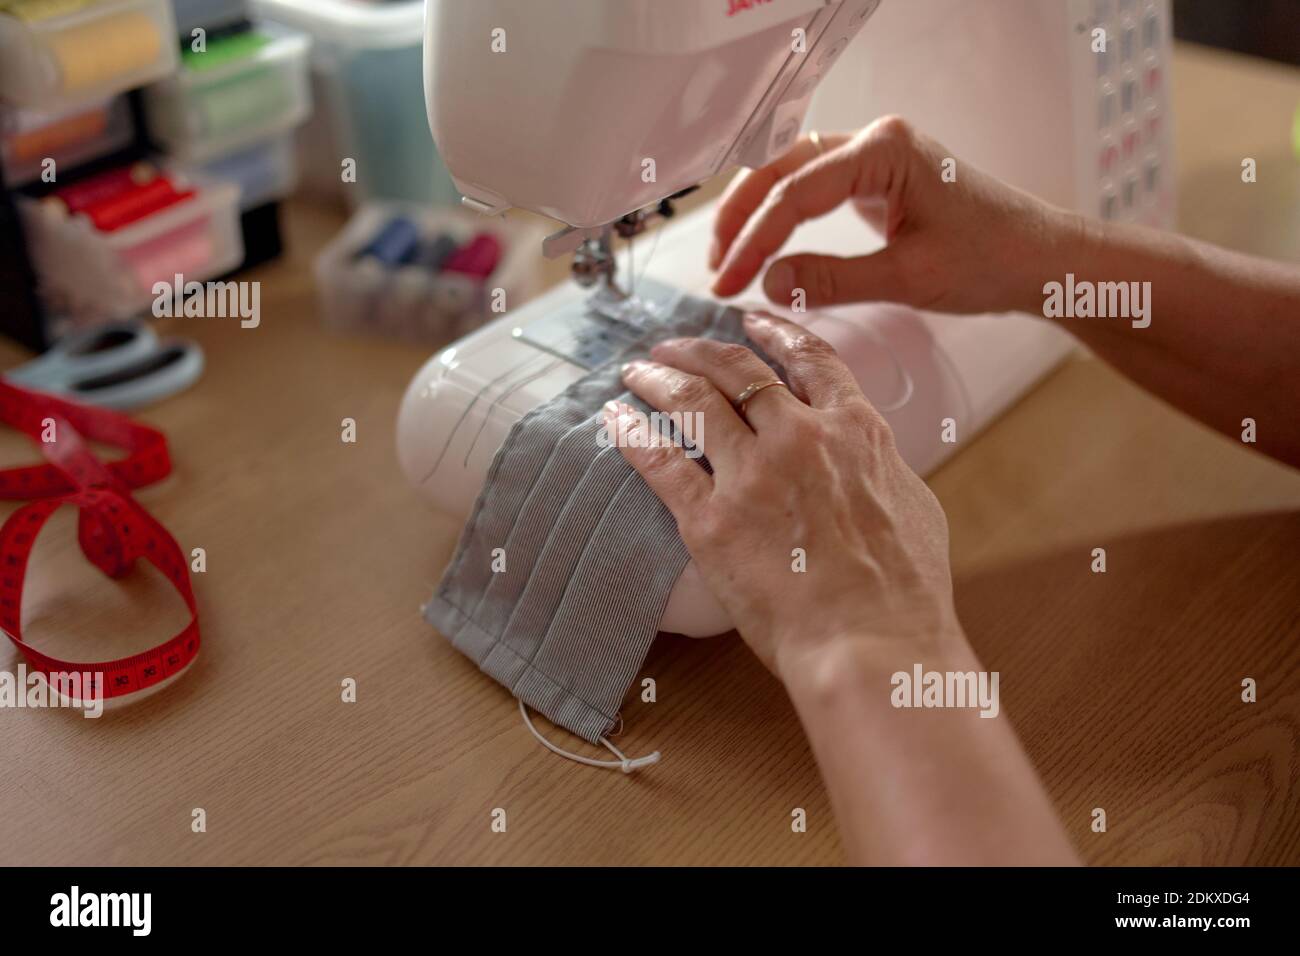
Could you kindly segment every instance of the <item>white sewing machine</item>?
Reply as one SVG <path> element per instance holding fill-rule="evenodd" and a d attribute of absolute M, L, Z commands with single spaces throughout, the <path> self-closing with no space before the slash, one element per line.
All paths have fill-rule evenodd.
<path fill-rule="evenodd" d="M 818 128 L 856 129 L 887 110 L 902 113 L 942 141 L 949 126 L 959 133 L 955 155 L 982 159 L 986 169 L 1063 205 L 1160 222 L 1171 218 L 1170 175 L 1152 182 L 1142 170 L 1168 159 L 1168 122 L 1119 155 L 1107 153 L 1126 129 L 1090 126 L 1111 107 L 1112 86 L 1168 60 L 1168 0 L 915 0 L 887 3 L 865 38 L 849 46 L 880 0 L 430 0 L 427 14 L 426 93 L 434 139 L 468 206 L 491 215 L 515 206 L 541 213 L 567 226 L 544 243 L 547 256 L 573 253 L 576 280 L 511 311 L 431 358 L 410 384 L 398 420 L 398 452 L 406 475 L 435 508 L 467 519 L 495 452 L 518 419 L 586 373 L 583 357 L 553 347 L 557 328 L 591 326 L 590 310 L 636 294 L 640 273 L 690 294 L 707 295 L 712 208 L 661 226 L 662 235 L 636 243 L 635 276 L 616 276 L 612 235 L 634 234 L 655 217 L 662 201 L 737 166 L 760 167 L 785 152 L 798 136 L 815 91 Z M 904 459 L 926 475 L 994 419 L 1070 350 L 1070 340 L 1045 322 L 1022 316 L 939 316 L 896 306 L 867 305 L 795 317 L 834 345 L 893 429 Z M 670 597 L 660 630 L 700 636 L 724 632 L 731 623 L 691 564 Z M 845 255 L 866 253 L 881 244 L 850 208 L 798 229 L 788 248 Z M 1115 47 L 1137 40 L 1141 62 L 1128 63 L 1117 48 L 1108 68 L 1094 62 L 1087 32 L 1099 24 L 1115 33 Z M 1145 129 L 1165 101 L 1158 87 L 1117 114 L 1120 122 Z M 924 83 L 914 111 L 907 96 L 908 72 L 950 78 L 939 97 Z M 991 84 L 1006 87 L 1007 97 L 997 105 L 963 99 L 964 87 L 981 96 Z M 878 86 L 864 87 L 863 70 L 901 61 Z M 956 422 L 957 443 L 942 441 L 943 421 Z M 1032 58 L 1019 55 L 1026 40 L 1038 41 Z M 826 82 L 829 68 L 849 60 Z"/>

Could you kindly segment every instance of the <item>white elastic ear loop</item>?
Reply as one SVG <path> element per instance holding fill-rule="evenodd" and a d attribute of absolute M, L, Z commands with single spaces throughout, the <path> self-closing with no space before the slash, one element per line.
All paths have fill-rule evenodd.
<path fill-rule="evenodd" d="M 620 769 L 625 773 L 630 773 L 641 767 L 657 764 L 661 758 L 660 752 L 656 751 L 644 757 L 630 759 L 603 736 L 599 741 L 620 759 L 616 761 L 592 759 L 566 751 L 552 743 L 540 734 L 531 720 L 524 702 L 519 700 L 519 707 L 524 723 L 537 740 L 554 753 L 566 758 L 582 764 L 599 768 Z"/>

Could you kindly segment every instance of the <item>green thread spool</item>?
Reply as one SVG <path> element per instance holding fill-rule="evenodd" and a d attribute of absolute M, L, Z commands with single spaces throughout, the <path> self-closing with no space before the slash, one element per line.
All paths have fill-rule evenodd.
<path fill-rule="evenodd" d="M 272 37 L 251 29 L 243 32 L 214 38 L 209 41 L 205 51 L 197 52 L 188 47 L 183 48 L 181 54 L 183 68 L 194 73 L 202 73 L 254 55 L 272 42 Z"/>

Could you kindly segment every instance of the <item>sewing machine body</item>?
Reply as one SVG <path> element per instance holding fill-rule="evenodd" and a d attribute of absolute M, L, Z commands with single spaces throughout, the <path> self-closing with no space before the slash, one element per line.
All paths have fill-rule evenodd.
<path fill-rule="evenodd" d="M 1169 115 L 1164 79 L 1169 53 L 1169 0 L 1095 3 L 1090 0 L 930 0 L 878 5 L 878 0 L 566 0 L 564 10 L 529 0 L 429 1 L 425 91 L 438 148 L 470 207 L 492 214 L 515 205 L 552 217 L 570 227 L 548 241 L 547 254 L 586 247 L 659 201 L 736 166 L 763 166 L 794 143 L 806 113 L 817 130 L 855 129 L 888 112 L 902 113 L 964 160 L 1057 204 L 1101 216 L 1168 226 L 1174 219 Z M 1047 322 L 1025 316 L 941 316 L 893 306 L 867 304 L 794 317 L 833 344 L 893 429 L 903 458 L 925 476 L 971 439 L 1070 351 L 1070 339 Z M 567 360 L 537 343 L 557 327 L 581 327 L 589 292 L 570 283 L 515 309 L 430 359 L 411 383 L 399 415 L 398 448 L 404 472 L 432 506 L 456 518 L 467 519 L 495 452 L 515 422 L 586 373 L 584 360 Z M 683 292 L 706 296 L 712 278 L 706 267 L 713 209 L 665 224 L 658 240 L 637 240 L 637 270 L 654 247 L 646 275 Z M 691 564 L 673 590 L 660 629 L 699 636 L 726 631 L 730 622 Z M 798 229 L 786 248 L 846 256 L 869 252 L 880 243 L 848 207 Z M 1104 56 L 1093 51 L 1099 35 L 1112 44 Z M 848 43 L 870 17 L 864 37 Z M 503 45 L 488 53 L 488 37 Z"/>
<path fill-rule="evenodd" d="M 797 137 L 816 86 L 878 6 L 879 0 L 772 0 L 765 4 L 733 5 L 724 0 L 547 0 L 478 0 L 468 2 L 430 0 L 426 17 L 425 81 L 431 127 L 441 155 L 469 206 L 487 214 L 523 207 L 579 229 L 598 228 L 739 165 L 759 167 L 787 151 Z"/>
<path fill-rule="evenodd" d="M 926 475 L 970 440 L 1071 349 L 1069 339 L 1048 323 L 1022 316 L 941 316 L 890 305 L 863 305 L 794 317 L 834 345 L 868 396 L 890 422 L 903 457 L 919 474 Z M 398 420 L 398 448 L 403 470 L 422 496 L 439 512 L 467 519 L 494 455 L 515 422 L 588 372 L 586 366 L 533 343 L 525 330 L 567 314 L 581 321 L 590 293 L 566 283 L 456 342 L 428 361 L 409 385 Z M 650 279 L 704 297 L 712 278 L 705 264 L 711 229 L 711 207 L 665 226 L 646 273 Z M 661 630 L 704 637 L 731 629 L 730 621 L 691 563 L 679 579 L 661 621 Z M 862 247 L 867 230 L 852 210 L 848 208 L 801 228 L 796 237 L 801 249 L 822 250 Z M 945 423 L 950 420 L 955 442 L 944 441 Z"/>

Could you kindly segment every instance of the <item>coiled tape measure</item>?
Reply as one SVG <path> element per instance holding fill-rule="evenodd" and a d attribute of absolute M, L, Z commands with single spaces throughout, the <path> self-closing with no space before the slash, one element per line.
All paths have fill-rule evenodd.
<path fill-rule="evenodd" d="M 0 626 L 34 669 L 49 679 L 50 673 L 92 673 L 102 684 L 102 698 L 109 699 L 140 692 L 180 672 L 196 657 L 200 643 L 197 609 L 185 556 L 171 534 L 131 496 L 131 490 L 153 484 L 170 474 L 171 462 L 164 434 L 107 409 L 76 404 L 47 394 L 25 390 L 0 380 L 0 420 L 31 437 L 41 448 L 47 463 L 0 471 L 0 499 L 28 501 L 0 526 Z M 21 601 L 28 562 L 37 536 L 51 515 L 66 503 L 79 509 L 78 539 L 86 558 L 112 579 L 124 577 L 141 557 L 162 571 L 184 600 L 192 617 L 179 634 L 152 649 L 118 660 L 85 664 L 63 661 L 43 654 L 22 640 Z M 104 464 L 88 449 L 85 438 L 126 450 L 126 458 Z"/>

